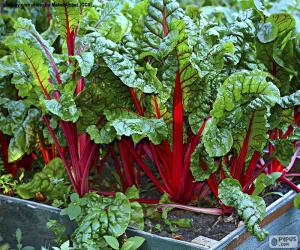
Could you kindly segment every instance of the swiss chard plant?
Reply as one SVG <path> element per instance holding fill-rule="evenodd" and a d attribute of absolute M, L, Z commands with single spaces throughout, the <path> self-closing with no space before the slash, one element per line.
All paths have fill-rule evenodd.
<path fill-rule="evenodd" d="M 21 16 L 31 19 L 39 31 L 44 31 L 47 27 L 47 23 L 43 18 L 44 10 L 33 7 L 29 10 L 28 6 L 21 8 L 12 8 L 4 4 L 4 6 L 1 10 L 0 25 L 0 36 L 1 40 L 0 45 L 0 53 L 1 57 L 0 62 L 0 76 L 1 80 L 0 87 L 0 136 L 1 158 L 5 167 L 5 170 L 16 178 L 18 169 L 23 168 L 29 168 L 35 156 L 31 154 L 38 144 L 37 135 L 34 131 L 38 130 L 38 118 L 39 114 L 38 110 L 23 102 L 22 98 L 18 94 L 17 90 L 12 82 L 17 79 L 12 78 L 13 69 L 8 66 L 10 62 L 9 49 L 4 41 L 6 37 L 14 32 L 13 26 L 17 18 Z"/>
<path fill-rule="evenodd" d="M 83 42 L 95 55 L 100 62 L 99 71 L 107 72 L 105 76 L 111 76 L 111 80 L 101 79 L 99 83 L 92 85 L 78 96 L 77 102 L 79 106 L 83 106 L 85 100 L 93 93 L 99 93 L 97 102 L 104 101 L 106 105 L 105 110 L 101 111 L 101 107 L 91 107 L 91 113 L 102 111 L 106 123 L 100 129 L 94 124 L 90 124 L 86 130 L 96 142 L 107 143 L 118 137 L 118 146 L 122 160 L 126 179 L 134 180 L 134 176 L 126 175 L 132 173 L 132 158 L 138 169 L 142 170 L 152 181 L 159 191 L 168 193 L 171 200 L 183 203 L 191 202 L 196 184 L 189 169 L 192 154 L 199 142 L 204 128 L 209 119 L 209 113 L 214 87 L 209 78 L 214 74 L 207 73 L 215 67 L 216 60 L 210 57 L 208 68 L 201 70 L 197 60 L 197 50 L 204 60 L 214 54 L 219 61 L 218 69 L 222 69 L 225 64 L 227 54 L 232 52 L 230 45 L 226 42 L 210 49 L 208 42 L 202 39 L 198 24 L 188 17 L 175 1 L 142 1 L 133 8 L 132 28 L 120 42 L 113 41 L 103 36 L 98 32 L 89 33 Z M 155 165 L 161 179 L 158 179 L 152 169 L 144 161 L 145 157 L 151 160 Z M 111 93 L 118 93 L 119 99 L 115 100 L 113 95 L 106 95 L 105 90 Z M 83 118 L 89 114 L 84 112 Z M 220 72 L 214 72 L 215 76 Z"/>
<path fill-rule="evenodd" d="M 95 8 L 83 7 L 79 1 L 67 1 L 61 0 L 57 8 L 53 8 L 51 24 L 46 32 L 40 34 L 30 20 L 19 18 L 14 25 L 15 33 L 7 38 L 5 43 L 10 50 L 15 52 L 6 59 L 11 60 L 6 69 L 7 74 L 13 74 L 13 82 L 18 90 L 18 94 L 28 106 L 36 107 L 43 111 L 42 117 L 48 129 L 47 136 L 55 146 L 63 162 L 75 191 L 81 195 L 89 191 L 88 180 L 90 166 L 98 157 L 99 146 L 93 142 L 85 131 L 80 130 L 80 125 L 75 124 L 81 114 L 81 110 L 77 108 L 74 100 L 87 85 L 91 84 L 92 78 L 86 79 L 89 74 L 94 63 L 93 53 L 85 52 L 78 41 L 84 36 L 88 29 L 86 25 L 94 25 L 95 30 L 103 21 L 103 34 L 110 20 L 109 16 L 114 12 L 106 10 L 110 7 L 114 10 L 115 6 L 103 6 L 99 4 L 98 13 Z M 41 153 L 49 160 L 48 153 L 41 142 Z M 64 141 L 66 148 L 62 145 Z M 96 118 L 101 120 L 101 116 Z M 71 6 L 77 4 L 77 7 Z"/>
<path fill-rule="evenodd" d="M 267 11 L 260 12 L 261 20 L 258 24 L 258 31 L 256 43 L 258 59 L 263 63 L 267 71 L 273 76 L 274 82 L 280 90 L 282 97 L 272 109 L 271 113 L 269 135 L 270 140 L 268 144 L 268 154 L 274 158 L 264 170 L 269 173 L 278 171 L 282 173 L 279 180 L 286 183 L 293 189 L 298 192 L 300 191 L 298 187 L 288 179 L 288 173 L 294 165 L 295 161 L 300 150 L 297 144 L 298 139 L 299 115 L 299 89 L 297 68 L 299 67 L 299 53 L 298 49 L 299 37 L 296 27 L 296 23 L 297 17 L 289 13 L 276 13 L 277 7 L 271 9 L 272 14 Z"/>

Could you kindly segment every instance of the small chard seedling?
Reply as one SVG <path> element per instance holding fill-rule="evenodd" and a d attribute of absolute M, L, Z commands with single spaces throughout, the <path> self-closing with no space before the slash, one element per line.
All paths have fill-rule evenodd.
<path fill-rule="evenodd" d="M 143 213 L 141 218 L 136 217 L 140 210 L 136 210 L 137 208 L 136 203 L 130 203 L 128 197 L 121 193 L 116 193 L 114 197 L 104 197 L 91 192 L 87 194 L 81 199 L 77 194 L 71 194 L 71 202 L 68 207 L 62 210 L 61 215 L 68 215 L 71 220 L 75 220 L 79 226 L 72 235 L 73 248 L 77 249 L 81 248 L 102 249 L 106 248 L 111 249 L 131 250 L 138 249 L 143 244 L 144 240 L 142 237 L 137 236 L 126 239 L 121 247 L 118 240 L 125 232 L 125 231 L 132 221 L 143 218 Z"/>

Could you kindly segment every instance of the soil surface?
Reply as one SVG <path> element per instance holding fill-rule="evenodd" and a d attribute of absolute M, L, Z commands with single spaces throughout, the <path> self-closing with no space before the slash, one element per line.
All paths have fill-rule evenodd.
<path fill-rule="evenodd" d="M 156 231 L 152 229 L 152 233 L 162 236 L 187 241 L 191 241 L 195 238 L 201 235 L 217 240 L 221 240 L 225 236 L 236 228 L 237 226 L 234 218 L 225 217 L 203 214 L 195 213 L 186 211 L 182 211 L 176 210 L 169 213 L 168 219 L 172 220 L 176 220 L 182 218 L 187 218 L 192 220 L 192 228 L 183 228 L 177 227 L 176 232 L 172 233 L 169 229 L 169 227 L 162 222 L 161 223 L 162 228 L 161 232 Z M 226 222 L 226 219 L 228 219 L 231 221 Z"/>

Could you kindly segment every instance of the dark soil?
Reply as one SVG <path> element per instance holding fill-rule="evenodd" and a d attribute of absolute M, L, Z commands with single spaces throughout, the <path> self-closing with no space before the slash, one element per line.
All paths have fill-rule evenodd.
<path fill-rule="evenodd" d="M 168 214 L 168 218 L 170 221 L 175 220 L 182 218 L 187 218 L 192 220 L 192 227 L 188 228 L 183 228 L 177 227 L 176 232 L 171 233 L 169 226 L 162 221 L 151 220 L 151 222 L 146 223 L 145 231 L 149 231 L 153 233 L 161 236 L 168 237 L 180 240 L 191 241 L 201 235 L 216 240 L 220 240 L 233 231 L 237 228 L 239 224 L 242 225 L 242 222 L 238 218 L 236 214 L 229 216 L 219 216 L 203 214 L 180 210 L 173 210 Z M 263 195 L 265 201 L 267 206 L 268 206 L 281 197 L 280 195 L 276 194 L 269 194 L 272 192 L 279 192 L 284 194 L 291 190 L 289 186 L 283 183 L 280 183 L 275 186 L 266 190 Z M 159 222 L 161 229 L 161 231 L 152 228 Z M 295 184 L 299 184 L 300 182 L 299 177 L 298 180 L 294 179 Z"/>
<path fill-rule="evenodd" d="M 283 194 L 285 194 L 291 190 L 291 189 L 288 185 L 284 183 L 283 183 L 278 184 L 278 185 L 271 188 L 266 192 L 264 193 L 271 192 L 279 192 Z M 264 200 L 267 206 L 271 205 L 274 202 L 278 199 L 280 198 L 280 196 L 276 194 L 271 194 L 269 195 L 264 197 Z M 293 181 L 298 185 L 300 183 L 299 179 L 298 181 Z"/>
<path fill-rule="evenodd" d="M 171 221 L 176 220 L 182 218 L 188 218 L 192 220 L 192 228 L 180 228 L 178 227 L 175 233 L 170 232 L 169 227 L 162 222 L 161 221 L 162 231 L 160 232 L 153 230 L 152 233 L 158 234 L 158 235 L 177 239 L 187 241 L 191 241 L 195 238 L 201 235 L 217 240 L 219 240 L 232 231 L 237 227 L 233 218 L 230 222 L 224 222 L 230 217 L 223 218 L 220 216 L 208 215 L 176 210 L 170 212 L 168 217 Z"/>

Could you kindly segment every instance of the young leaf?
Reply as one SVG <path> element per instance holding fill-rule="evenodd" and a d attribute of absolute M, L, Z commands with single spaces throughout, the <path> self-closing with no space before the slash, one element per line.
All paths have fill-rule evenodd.
<path fill-rule="evenodd" d="M 20 228 L 17 228 L 16 233 L 16 239 L 18 243 L 20 243 L 22 239 L 22 232 Z"/>
<path fill-rule="evenodd" d="M 139 236 L 133 236 L 135 237 L 131 237 L 127 239 L 123 245 L 122 244 L 121 250 L 134 250 L 139 249 L 140 245 L 141 247 L 145 240 L 145 239 Z"/>
<path fill-rule="evenodd" d="M 80 198 L 78 194 L 76 193 L 72 193 L 70 196 L 71 203 L 72 202 L 79 202 L 80 200 Z"/>
<path fill-rule="evenodd" d="M 259 195 L 269 186 L 274 185 L 276 181 L 282 174 L 281 172 L 274 172 L 272 173 L 267 175 L 263 173 L 258 176 L 255 181 L 255 189 L 252 194 L 253 195 Z"/>
<path fill-rule="evenodd" d="M 114 237 L 112 236 L 106 235 L 104 236 L 103 236 L 105 240 L 112 249 L 119 249 L 119 244 L 118 240 Z"/>
<path fill-rule="evenodd" d="M 120 193 L 116 193 L 116 195 L 112 203 L 108 208 L 107 212 L 108 216 L 108 218 L 110 222 L 108 226 L 108 233 L 113 236 L 118 237 L 124 233 L 130 221 L 131 210 L 130 203 L 126 196 L 124 194 Z"/>
<path fill-rule="evenodd" d="M 70 219 L 71 220 L 75 220 L 81 213 L 81 207 L 79 205 L 73 204 L 71 203 L 68 207 L 66 211 L 67 211 L 67 214 L 65 215 L 68 215 Z"/>
<path fill-rule="evenodd" d="M 144 230 L 144 213 L 143 208 L 139 202 L 132 202 L 130 203 L 131 207 L 131 220 L 130 225 L 140 230 Z M 127 188 L 125 195 L 126 195 L 128 199 L 139 199 L 139 194 L 138 189 L 134 186 Z"/>
<path fill-rule="evenodd" d="M 116 193 L 115 197 L 104 197 L 100 196 L 95 193 L 89 193 L 84 196 L 85 197 L 80 199 L 80 202 L 76 202 L 81 208 L 81 214 L 76 219 L 79 226 L 72 235 L 74 246 L 77 249 L 81 248 L 104 249 L 108 244 L 103 236 L 110 236 L 116 238 L 123 234 L 129 225 L 131 214 L 130 202 L 124 194 L 120 193 Z"/>
<path fill-rule="evenodd" d="M 171 220 L 171 223 L 179 227 L 184 228 L 191 228 L 192 226 L 192 219 L 188 218 L 179 218 L 181 219 Z"/>

